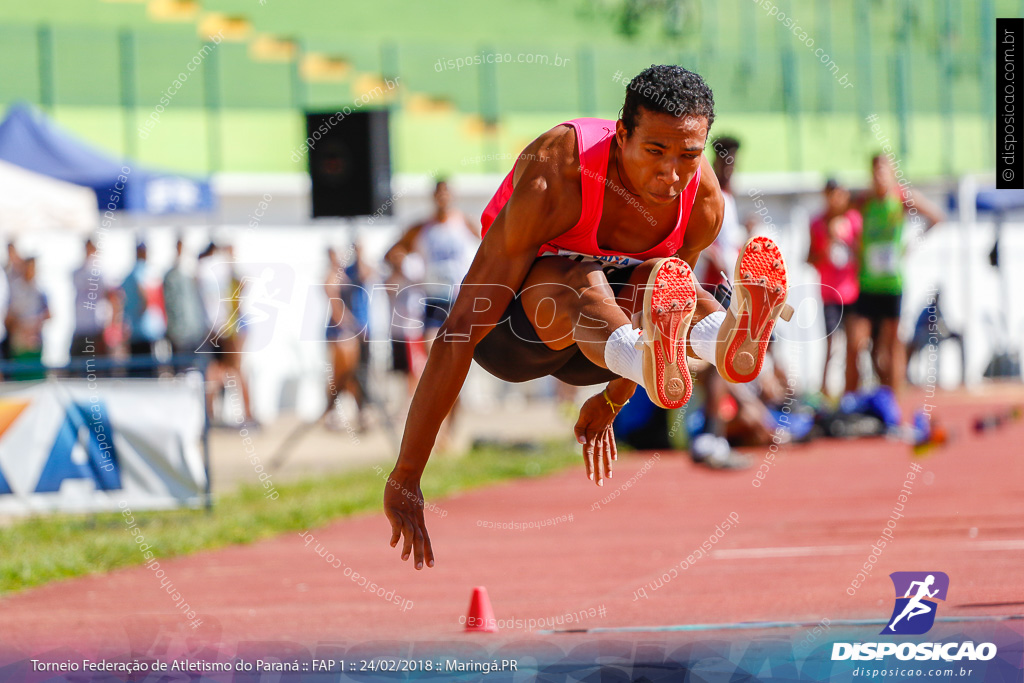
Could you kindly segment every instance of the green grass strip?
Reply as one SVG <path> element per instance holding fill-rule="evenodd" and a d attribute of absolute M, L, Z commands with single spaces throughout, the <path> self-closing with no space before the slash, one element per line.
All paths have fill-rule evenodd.
<path fill-rule="evenodd" d="M 386 463 L 378 472 L 371 466 L 274 486 L 281 494 L 275 501 L 264 497 L 265 489 L 249 485 L 217 498 L 213 511 L 187 509 L 155 512 L 132 512 L 146 542 L 160 559 L 233 545 L 248 544 L 286 532 L 312 529 L 355 514 L 382 510 L 385 479 L 392 466 Z M 142 564 L 144 559 L 120 512 L 85 515 L 55 514 L 30 518 L 0 529 L 0 595 L 57 580 Z M 477 448 L 461 459 L 434 458 L 427 467 L 422 486 L 427 502 L 434 502 L 451 494 L 505 480 L 546 475 L 580 463 L 580 457 L 567 443 L 547 444 L 536 451 L 525 452 L 496 447 Z M 381 520 L 381 543 L 387 543 L 386 521 Z"/>

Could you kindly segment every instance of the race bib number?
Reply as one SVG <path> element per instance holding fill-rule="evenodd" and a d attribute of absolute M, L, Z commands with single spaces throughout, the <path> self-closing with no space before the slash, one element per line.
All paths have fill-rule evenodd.
<path fill-rule="evenodd" d="M 833 266 L 840 269 L 844 268 L 850 263 L 850 249 L 844 242 L 834 241 L 830 244 L 829 251 L 829 259 Z"/>
<path fill-rule="evenodd" d="M 866 262 L 869 272 L 878 275 L 894 275 L 898 274 L 898 245 L 890 243 L 884 244 L 874 244 L 869 246 L 866 251 Z"/>

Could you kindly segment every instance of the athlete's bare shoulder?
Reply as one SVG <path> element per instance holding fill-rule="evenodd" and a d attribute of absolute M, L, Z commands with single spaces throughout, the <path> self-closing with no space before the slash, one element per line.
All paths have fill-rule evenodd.
<path fill-rule="evenodd" d="M 546 218 L 544 232 L 551 238 L 568 230 L 578 221 L 582 208 L 582 190 L 579 154 L 575 131 L 571 126 L 559 125 L 544 133 L 524 148 L 517 160 L 513 180 L 513 194 L 510 200 L 520 206 L 526 205 Z"/>
<path fill-rule="evenodd" d="M 513 181 L 516 186 L 525 175 L 535 176 L 541 175 L 551 182 L 557 183 L 563 180 L 571 181 L 580 179 L 579 156 L 575 130 L 570 126 L 562 124 L 549 130 L 538 137 L 525 148 L 519 156 Z"/>

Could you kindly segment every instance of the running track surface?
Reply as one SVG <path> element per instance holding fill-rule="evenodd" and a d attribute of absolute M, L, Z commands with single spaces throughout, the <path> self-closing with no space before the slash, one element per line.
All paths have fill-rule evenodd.
<path fill-rule="evenodd" d="M 915 459 L 908 445 L 882 439 L 847 442 L 825 441 L 783 449 L 758 489 L 751 485 L 756 469 L 738 473 L 711 472 L 696 467 L 681 453 L 624 455 L 603 489 L 587 481 L 582 467 L 544 478 L 518 481 L 434 502 L 448 515 L 426 514 L 437 560 L 436 568 L 415 572 L 388 544 L 391 529 L 381 513 L 358 517 L 310 530 L 317 540 L 307 547 L 297 532 L 256 544 L 161 561 L 161 566 L 204 623 L 193 633 L 151 571 L 143 567 L 61 582 L 0 599 L 0 644 L 31 655 L 63 646 L 82 651 L 127 650 L 129 637 L 156 627 L 181 630 L 213 644 L 251 640 L 313 643 L 326 640 L 451 640 L 525 637 L 525 629 L 504 629 L 499 635 L 463 634 L 461 624 L 473 586 L 487 586 L 497 619 L 543 619 L 603 606 L 606 615 L 559 628 L 641 626 L 792 620 L 886 619 L 893 606 L 892 571 L 931 570 L 947 572 L 951 589 L 939 616 L 996 616 L 1024 613 L 1024 421 L 976 436 L 969 427 L 975 416 L 1024 402 L 1022 394 L 979 397 L 961 393 L 936 397 L 936 415 L 955 432 L 952 444 Z M 846 593 L 891 515 L 912 461 L 922 465 L 905 510 L 871 574 L 853 596 Z M 317 542 L 359 573 L 414 604 L 407 612 L 366 591 L 314 552 Z M 656 589 L 647 585 L 645 600 L 636 591 L 676 566 L 705 541 L 731 512 L 740 520 L 706 555 Z M 572 522 L 524 530 L 484 529 L 482 522 L 539 522 L 572 514 Z M 651 467 L 628 488 L 619 489 L 647 463 Z M 594 504 L 618 490 L 618 495 L 596 509 Z M 767 450 L 750 450 L 759 465 Z"/>

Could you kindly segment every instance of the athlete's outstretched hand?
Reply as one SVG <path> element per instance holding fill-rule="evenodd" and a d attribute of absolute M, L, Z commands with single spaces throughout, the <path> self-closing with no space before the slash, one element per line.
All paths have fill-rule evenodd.
<path fill-rule="evenodd" d="M 424 519 L 424 501 L 418 478 L 404 477 L 393 471 L 388 478 L 384 498 L 384 511 L 392 527 L 391 547 L 395 547 L 400 539 L 404 537 L 404 544 L 402 552 L 402 560 L 409 560 L 410 554 L 414 555 L 415 567 L 418 571 L 423 568 L 425 562 L 428 567 L 434 567 L 434 558 Z"/>
<path fill-rule="evenodd" d="M 583 445 L 583 456 L 588 477 L 599 486 L 603 486 L 602 463 L 605 477 L 612 478 L 612 462 L 617 459 L 617 452 L 612 425 L 616 413 L 605 399 L 603 394 L 597 394 L 586 401 L 581 409 L 579 418 L 574 428 L 577 441 Z"/>

